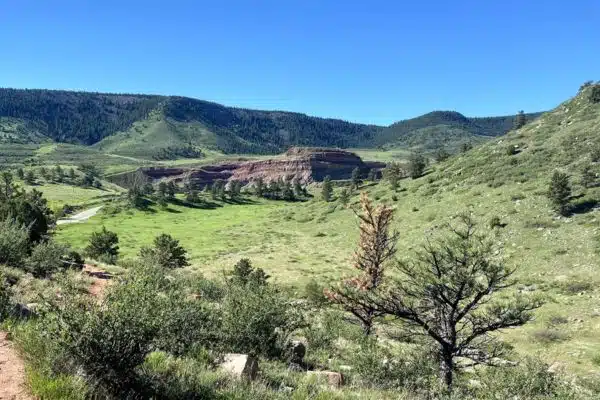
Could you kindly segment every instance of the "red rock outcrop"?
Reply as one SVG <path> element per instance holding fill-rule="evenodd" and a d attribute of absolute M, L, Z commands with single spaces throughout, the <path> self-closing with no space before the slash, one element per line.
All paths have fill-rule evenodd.
<path fill-rule="evenodd" d="M 290 180 L 297 179 L 304 184 L 316 181 L 321 181 L 328 175 L 334 180 L 349 179 L 354 169 L 358 167 L 365 176 L 372 168 L 378 172 L 386 164 L 377 162 L 363 162 L 361 158 L 354 153 L 342 150 L 322 148 L 305 148 L 293 147 L 282 156 L 264 160 L 229 162 L 190 168 L 178 167 L 159 167 L 143 168 L 139 170 L 148 178 L 153 181 L 162 179 L 173 180 L 179 183 L 190 180 L 196 187 L 201 187 L 211 184 L 217 179 L 226 180 L 236 180 L 246 184 L 260 177 L 266 182 L 281 179 Z M 127 181 L 124 177 L 114 177 L 113 182 L 117 183 Z"/>

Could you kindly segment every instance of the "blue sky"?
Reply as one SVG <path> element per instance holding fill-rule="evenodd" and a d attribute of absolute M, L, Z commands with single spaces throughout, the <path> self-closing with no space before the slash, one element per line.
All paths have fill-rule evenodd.
<path fill-rule="evenodd" d="M 98 91 L 184 95 L 241 107 L 288 110 L 367 123 L 387 124 L 434 110 L 457 110 L 469 116 L 510 115 L 520 110 L 533 111 L 549 109 L 573 95 L 584 80 L 600 80 L 600 0 L 556 1 L 516 1 L 458 0 L 452 1 L 304 0 L 122 1 L 0 0 L 0 87 L 71 89 Z"/>

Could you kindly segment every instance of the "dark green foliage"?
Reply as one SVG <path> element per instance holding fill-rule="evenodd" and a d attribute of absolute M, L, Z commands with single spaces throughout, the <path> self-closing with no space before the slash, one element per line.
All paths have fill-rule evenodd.
<path fill-rule="evenodd" d="M 589 98 L 592 103 L 600 103 L 600 84 L 594 84 L 590 92 L 590 96 Z"/>
<path fill-rule="evenodd" d="M 166 185 L 166 193 L 167 197 L 171 199 L 175 198 L 175 194 L 179 191 L 178 190 L 176 183 L 173 181 L 169 181 Z"/>
<path fill-rule="evenodd" d="M 514 123 L 513 130 L 517 130 L 526 125 L 527 121 L 527 117 L 524 112 L 523 110 L 519 111 L 515 118 Z"/>
<path fill-rule="evenodd" d="M 10 315 L 11 307 L 11 297 L 10 288 L 8 283 L 4 275 L 0 271 L 0 324 L 6 318 Z"/>
<path fill-rule="evenodd" d="M 397 191 L 399 185 L 399 181 L 404 175 L 404 171 L 399 163 L 392 162 L 388 164 L 383 172 L 383 177 L 390 183 L 390 187 L 393 191 Z"/>
<path fill-rule="evenodd" d="M 306 285 L 304 289 L 304 295 L 311 304 L 316 307 L 321 307 L 329 302 L 324 293 L 325 286 L 318 283 L 315 279 L 311 279 Z"/>
<path fill-rule="evenodd" d="M 518 150 L 516 146 L 514 145 L 508 145 L 506 149 L 506 154 L 510 156 L 518 153 Z"/>
<path fill-rule="evenodd" d="M 156 394 L 149 393 L 145 380 L 140 377 L 138 369 L 152 350 L 161 349 L 176 354 L 182 354 L 190 348 L 191 343 L 206 342 L 207 328 L 212 325 L 207 314 L 200 303 L 187 301 L 184 293 L 178 285 L 164 278 L 160 271 L 153 268 L 136 267 L 128 272 L 127 279 L 112 285 L 101 302 L 94 301 L 70 291 L 53 306 L 57 316 L 49 321 L 46 328 L 50 336 L 55 338 L 60 348 L 77 368 L 82 370 L 98 391 L 101 398 L 155 398 Z"/>
<path fill-rule="evenodd" d="M 353 169 L 351 177 L 351 180 L 353 188 L 357 189 L 360 185 L 362 181 L 361 180 L 361 172 L 359 168 L 357 167 Z"/>
<path fill-rule="evenodd" d="M 230 198 L 234 200 L 239 198 L 241 196 L 242 182 L 235 180 L 233 180 L 229 182 L 229 194 Z"/>
<path fill-rule="evenodd" d="M 367 180 L 371 182 L 375 182 L 377 179 L 376 177 L 376 173 L 374 169 L 370 169 L 368 173 Z"/>
<path fill-rule="evenodd" d="M 142 208 L 145 206 L 145 202 L 144 198 L 143 187 L 135 186 L 128 189 L 127 195 L 127 199 L 130 206 L 136 208 Z"/>
<path fill-rule="evenodd" d="M 73 183 L 76 178 L 76 174 L 74 168 L 70 168 L 68 172 L 68 176 L 70 181 Z"/>
<path fill-rule="evenodd" d="M 247 284 L 232 283 L 228 286 L 226 295 L 221 304 L 222 320 L 221 336 L 222 346 L 229 351 L 274 357 L 282 354 L 284 350 L 284 345 L 292 332 L 302 326 L 302 316 L 289 303 L 284 295 L 269 285 L 257 285 L 248 280 Z"/>
<path fill-rule="evenodd" d="M 17 189 L 16 185 L 14 184 L 13 177 L 12 173 L 8 171 L 3 171 L 0 176 L 0 199 L 8 199 L 12 198 L 15 193 L 16 193 Z"/>
<path fill-rule="evenodd" d="M 327 202 L 331 201 L 333 189 L 331 181 L 331 177 L 329 175 L 324 178 L 324 179 L 322 183 L 321 192 L 321 199 L 326 202 Z"/>
<path fill-rule="evenodd" d="M 28 229 L 24 226 L 11 219 L 5 219 L 0 221 L 0 265 L 6 265 L 14 267 L 21 267 L 24 260 L 27 256 L 30 249 L 29 234 Z"/>
<path fill-rule="evenodd" d="M 446 149 L 442 147 L 437 149 L 434 155 L 435 160 L 438 162 L 442 162 L 446 160 L 450 157 L 450 155 Z"/>
<path fill-rule="evenodd" d="M 235 264 L 231 274 L 231 282 L 243 286 L 247 285 L 258 286 L 263 286 L 267 284 L 267 281 L 270 276 L 265 273 L 261 268 L 255 268 L 251 265 L 251 261 L 246 258 L 241 259 Z"/>
<path fill-rule="evenodd" d="M 540 302 L 520 296 L 510 297 L 497 295 L 511 285 L 514 271 L 497 261 L 491 242 L 477 233 L 475 224 L 469 215 L 462 215 L 457 226 L 448 226 L 448 236 L 428 241 L 412 260 L 399 263 L 398 268 L 400 273 L 380 299 L 372 300 L 380 312 L 397 318 L 405 323 L 407 338 L 420 333 L 429 336 L 433 344 L 431 348 L 438 354 L 440 380 L 450 391 L 455 373 L 463 366 L 455 361 L 460 357 L 467 357 L 473 364 L 485 363 L 496 357 L 501 357 L 506 350 L 505 346 L 490 334 L 502 329 L 524 325 L 533 318 L 531 311 L 540 306 Z"/>
<path fill-rule="evenodd" d="M 420 153 L 416 152 L 417 153 L 412 153 L 409 159 L 408 171 L 411 178 L 414 179 L 421 177 L 423 174 L 427 165 L 427 161 L 424 156 Z"/>
<path fill-rule="evenodd" d="M 61 166 L 59 165 L 57 165 L 54 169 L 53 171 L 54 179 L 57 182 L 63 182 L 65 175 L 63 170 Z"/>
<path fill-rule="evenodd" d="M 157 189 L 157 195 L 164 198 L 167 197 L 167 193 L 168 187 L 166 182 L 162 181 L 160 182 L 159 183 Z"/>
<path fill-rule="evenodd" d="M 213 182 L 211 189 L 211 193 L 213 200 L 218 198 L 224 201 L 225 197 L 225 191 L 226 183 L 224 180 L 218 179 Z"/>
<path fill-rule="evenodd" d="M 473 148 L 473 145 L 470 143 L 463 143 L 461 146 L 461 151 L 462 153 L 466 153 L 467 152 Z"/>
<path fill-rule="evenodd" d="M 17 177 L 22 180 L 24 180 L 25 176 L 25 174 L 23 168 L 19 167 L 17 170 Z"/>
<path fill-rule="evenodd" d="M 154 194 L 154 187 L 151 182 L 146 182 L 143 186 L 143 187 L 142 191 L 144 195 L 150 196 Z"/>
<path fill-rule="evenodd" d="M 198 192 L 195 190 L 193 189 L 186 193 L 186 201 L 190 203 L 198 203 L 200 202 L 200 198 Z"/>
<path fill-rule="evenodd" d="M 76 251 L 70 250 L 72 251 L 67 251 L 63 258 L 64 263 L 66 268 L 70 269 L 79 270 L 83 269 L 84 267 L 84 260 L 81 254 Z"/>
<path fill-rule="evenodd" d="M 595 186 L 597 178 L 596 174 L 593 172 L 591 166 L 587 165 L 582 169 L 581 176 L 581 185 L 585 188 L 589 188 Z"/>
<path fill-rule="evenodd" d="M 153 247 L 143 247 L 140 251 L 140 256 L 142 259 L 160 266 L 164 268 L 181 268 L 189 265 L 186 250 L 180 245 L 178 240 L 174 239 L 172 236 L 163 233 L 154 239 Z"/>
<path fill-rule="evenodd" d="M 299 180 L 298 178 L 294 179 L 292 183 L 293 185 L 293 193 L 295 196 L 295 197 L 299 198 L 307 195 L 306 190 L 307 189 L 303 188 Z"/>
<path fill-rule="evenodd" d="M 47 277 L 64 268 L 65 268 L 64 257 L 68 251 L 66 247 L 50 240 L 39 244 L 33 248 L 32 252 L 26 262 L 26 270 L 36 277 L 40 278 Z"/>
<path fill-rule="evenodd" d="M 294 201 L 295 199 L 295 194 L 290 181 L 287 180 L 282 183 L 281 190 L 281 197 L 286 201 Z"/>
<path fill-rule="evenodd" d="M 8 218 L 14 219 L 17 224 L 28 227 L 29 231 L 29 241 L 35 244 L 47 236 L 49 228 L 53 221 L 52 211 L 48 208 L 46 200 L 42 197 L 42 193 L 36 190 L 28 192 L 17 191 L 11 190 L 12 197 L 6 199 L 0 192 L 0 220 L 4 220 Z"/>
<path fill-rule="evenodd" d="M 201 158 L 205 155 L 199 150 L 190 145 L 186 146 L 171 146 L 158 150 L 152 157 L 153 159 L 158 161 L 163 160 L 174 160 L 180 158 Z"/>
<path fill-rule="evenodd" d="M 33 171 L 29 169 L 25 175 L 24 181 L 29 185 L 34 185 L 35 183 L 35 175 Z"/>
<path fill-rule="evenodd" d="M 494 216 L 490 219 L 489 224 L 490 229 L 494 229 L 498 227 L 502 227 L 502 224 L 500 219 L 498 216 Z"/>
<path fill-rule="evenodd" d="M 85 250 L 85 254 L 89 257 L 109 263 L 115 263 L 117 259 L 119 251 L 118 241 L 119 242 L 117 234 L 108 230 L 103 226 L 100 232 L 93 232 L 89 240 L 89 243 Z"/>
<path fill-rule="evenodd" d="M 551 179 L 548 190 L 547 195 L 555 209 L 560 215 L 568 215 L 569 204 L 571 193 L 571 188 L 568 175 L 559 171 L 555 171 Z"/>
<path fill-rule="evenodd" d="M 339 194 L 338 200 L 343 206 L 347 206 L 350 201 L 350 191 L 347 189 L 349 188 L 342 188 Z"/>

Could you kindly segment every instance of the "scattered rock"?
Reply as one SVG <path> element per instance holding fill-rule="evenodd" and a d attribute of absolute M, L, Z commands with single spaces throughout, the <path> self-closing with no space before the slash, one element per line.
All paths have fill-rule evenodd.
<path fill-rule="evenodd" d="M 547 372 L 550 373 L 554 374 L 559 372 L 563 369 L 564 365 L 563 363 L 556 361 L 548 368 Z"/>
<path fill-rule="evenodd" d="M 224 355 L 222 363 L 220 364 L 220 368 L 228 372 L 236 378 L 241 378 L 243 377 L 251 380 L 255 380 L 258 370 L 258 363 L 257 359 L 246 354 L 238 354 L 230 353 Z"/>
<path fill-rule="evenodd" d="M 341 373 L 330 371 L 309 371 L 306 373 L 310 376 L 315 376 L 319 379 L 327 380 L 328 385 L 333 388 L 338 388 L 342 386 L 343 382 L 343 377 Z"/>

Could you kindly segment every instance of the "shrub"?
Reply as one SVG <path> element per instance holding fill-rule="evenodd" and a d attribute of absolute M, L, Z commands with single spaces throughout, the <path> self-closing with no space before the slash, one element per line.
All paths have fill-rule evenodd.
<path fill-rule="evenodd" d="M 176 285 L 162 275 L 162 270 L 156 267 L 142 267 L 129 270 L 126 279 L 111 285 L 102 301 L 93 301 L 71 289 L 66 289 L 63 298 L 58 300 L 53 307 L 56 315 L 48 326 L 48 336 L 56 338 L 59 346 L 73 362 L 104 394 L 98 397 L 115 397 L 119 398 L 136 397 L 148 398 L 146 381 L 139 374 L 139 368 L 153 349 L 163 349 L 175 353 L 181 353 L 188 349 L 191 342 L 201 342 L 200 336 L 206 332 L 205 326 L 212 326 L 201 307 L 195 307 L 198 303 L 186 300 L 185 293 Z"/>
<path fill-rule="evenodd" d="M 11 309 L 10 293 L 10 289 L 7 281 L 2 273 L 0 271 L 0 322 L 7 318 Z"/>
<path fill-rule="evenodd" d="M 409 164 L 408 166 L 410 178 L 415 179 L 421 177 L 423 174 L 427 165 L 427 161 L 424 156 L 420 153 L 413 153 L 409 158 Z"/>
<path fill-rule="evenodd" d="M 29 237 L 29 233 L 26 227 L 17 223 L 15 220 L 7 219 L 3 221 L 0 221 L 0 266 L 2 264 L 15 267 L 20 267 L 23 260 L 26 258 L 30 248 Z"/>
<path fill-rule="evenodd" d="M 542 328 L 533 332 L 534 339 L 543 344 L 548 345 L 557 342 L 563 341 L 567 339 L 567 334 L 555 328 Z"/>
<path fill-rule="evenodd" d="M 66 247 L 53 241 L 46 241 L 48 242 L 41 243 L 34 247 L 31 254 L 26 262 L 26 267 L 27 271 L 31 272 L 34 276 L 39 278 L 48 276 L 65 267 L 63 257 L 67 251 Z"/>
<path fill-rule="evenodd" d="M 600 162 L 600 145 L 595 145 L 590 152 L 590 160 L 593 162 Z"/>
<path fill-rule="evenodd" d="M 190 265 L 186 256 L 187 252 L 179 243 L 180 242 L 171 236 L 163 233 L 155 238 L 153 247 L 143 247 L 140 251 L 140 257 L 145 260 L 155 263 L 160 266 L 166 268 L 180 268 Z"/>
<path fill-rule="evenodd" d="M 266 285 L 267 281 L 270 276 L 265 273 L 261 268 L 254 268 L 252 265 L 250 259 L 244 258 L 238 261 L 234 266 L 233 270 L 231 274 L 232 275 L 231 282 L 235 284 L 245 286 L 245 285 L 262 286 Z"/>
<path fill-rule="evenodd" d="M 302 313 L 292 307 L 282 293 L 267 285 L 257 285 L 251 286 L 229 283 L 227 293 L 221 305 L 222 321 L 221 339 L 223 348 L 229 351 L 274 357 L 282 354 L 286 343 L 291 333 L 303 325 Z"/>
<path fill-rule="evenodd" d="M 600 84 L 597 84 L 593 86 L 590 93 L 590 101 L 593 103 L 600 103 Z"/>
<path fill-rule="evenodd" d="M 89 240 L 89 243 L 84 252 L 89 257 L 112 264 L 116 262 L 118 255 L 119 246 L 118 245 L 119 240 L 117 234 L 107 230 L 104 226 L 100 232 L 93 232 Z"/>
<path fill-rule="evenodd" d="M 502 224 L 500 219 L 498 216 L 494 216 L 490 219 L 489 224 L 490 229 L 493 229 L 498 227 L 502 227 Z"/>
<path fill-rule="evenodd" d="M 311 279 L 306 285 L 304 289 L 304 295 L 311 304 L 316 307 L 321 307 L 328 302 L 326 297 L 323 291 L 325 287 L 317 282 L 315 279 Z"/>
<path fill-rule="evenodd" d="M 514 145 L 509 145 L 506 149 L 506 154 L 510 156 L 518 153 L 518 150 L 516 146 Z"/>

